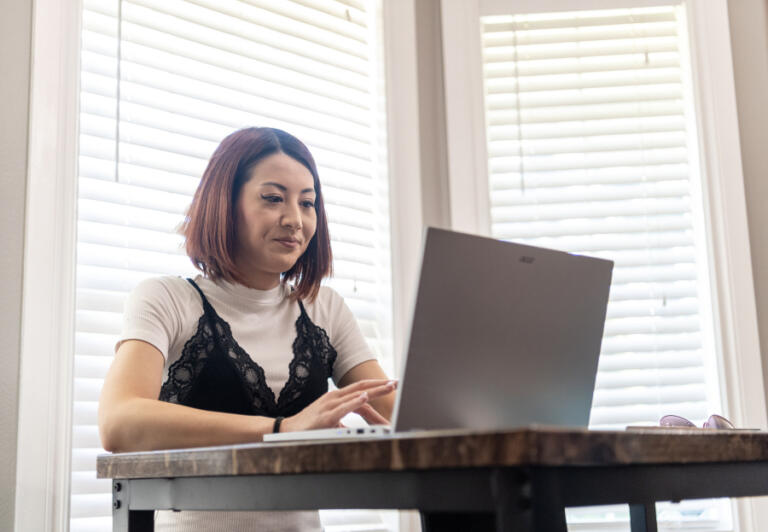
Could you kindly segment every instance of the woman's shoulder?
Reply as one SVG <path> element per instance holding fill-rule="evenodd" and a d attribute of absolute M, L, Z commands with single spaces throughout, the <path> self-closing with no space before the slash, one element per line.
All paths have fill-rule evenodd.
<path fill-rule="evenodd" d="M 338 290 L 326 285 L 321 286 L 315 299 L 311 302 L 304 301 L 303 303 L 312 318 L 316 323 L 330 326 L 332 323 L 336 323 L 340 320 L 344 321 L 348 318 L 349 310 L 344 298 Z"/>
<path fill-rule="evenodd" d="M 143 279 L 134 288 L 133 293 L 154 298 L 157 297 L 165 297 L 170 296 L 174 298 L 183 297 L 187 297 L 191 293 L 191 287 L 187 280 L 178 276 L 157 276 Z"/>
<path fill-rule="evenodd" d="M 141 280 L 133 289 L 128 299 L 127 308 L 138 309 L 149 307 L 162 308 L 167 312 L 182 312 L 186 308 L 194 308 L 194 300 L 200 299 L 191 285 L 184 278 L 176 276 L 157 276 Z"/>
<path fill-rule="evenodd" d="M 319 288 L 317 296 L 311 304 L 316 307 L 325 311 L 329 311 L 337 307 L 344 302 L 344 299 L 340 293 L 332 287 L 324 285 Z"/>

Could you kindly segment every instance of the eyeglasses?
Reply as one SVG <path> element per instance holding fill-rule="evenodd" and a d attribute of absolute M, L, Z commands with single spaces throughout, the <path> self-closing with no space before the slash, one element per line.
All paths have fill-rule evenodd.
<path fill-rule="evenodd" d="M 696 425 L 687 419 L 680 416 L 672 415 L 665 415 L 660 420 L 660 426 L 665 427 L 679 427 L 696 428 Z M 703 428 L 719 429 L 732 430 L 736 428 L 734 426 L 730 421 L 723 417 L 715 414 L 713 414 L 703 423 Z"/>

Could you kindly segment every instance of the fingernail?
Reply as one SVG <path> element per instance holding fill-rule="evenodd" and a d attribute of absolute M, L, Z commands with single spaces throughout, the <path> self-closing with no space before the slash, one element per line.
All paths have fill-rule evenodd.
<path fill-rule="evenodd" d="M 362 392 L 359 397 L 362 400 L 366 400 L 368 399 L 368 395 L 367 392 Z"/>

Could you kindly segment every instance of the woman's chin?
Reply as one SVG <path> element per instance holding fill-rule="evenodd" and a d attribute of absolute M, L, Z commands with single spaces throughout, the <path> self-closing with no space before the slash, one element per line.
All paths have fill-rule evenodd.
<path fill-rule="evenodd" d="M 283 274 L 291 269 L 296 263 L 295 259 L 294 261 L 276 261 L 270 265 L 269 272 L 275 275 L 279 278 L 281 278 Z"/>

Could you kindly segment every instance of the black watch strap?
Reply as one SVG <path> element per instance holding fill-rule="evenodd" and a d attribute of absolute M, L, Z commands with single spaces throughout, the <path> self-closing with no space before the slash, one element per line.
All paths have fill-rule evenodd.
<path fill-rule="evenodd" d="M 275 418 L 275 419 L 273 427 L 273 433 L 279 433 L 280 431 L 280 427 L 281 423 L 284 419 L 284 417 L 283 416 L 279 416 Z"/>

